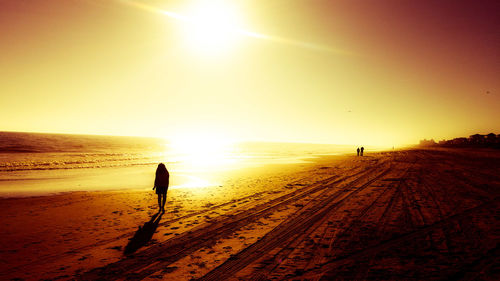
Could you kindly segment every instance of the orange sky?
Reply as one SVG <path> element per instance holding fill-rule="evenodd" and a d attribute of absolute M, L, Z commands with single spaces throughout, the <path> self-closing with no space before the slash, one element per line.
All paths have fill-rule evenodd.
<path fill-rule="evenodd" d="M 230 40 L 223 40 L 207 28 L 200 33 L 185 22 L 155 11 L 166 11 L 196 19 L 208 13 L 201 24 L 211 28 L 211 7 L 199 1 L 116 1 L 83 0 L 53 1 L 0 0 L 0 130 L 175 137 L 217 135 L 239 140 L 291 141 L 348 144 L 398 145 L 418 142 L 422 138 L 450 138 L 477 133 L 500 132 L 500 38 L 499 1 L 416 1 L 392 0 L 368 1 L 355 0 L 335 1 L 218 1 L 217 5 L 227 6 L 234 28 L 266 36 L 261 38 L 238 34 Z M 198 37 L 204 35 L 215 37 L 210 43 Z M 151 10 L 141 8 L 137 3 L 147 4 Z"/>

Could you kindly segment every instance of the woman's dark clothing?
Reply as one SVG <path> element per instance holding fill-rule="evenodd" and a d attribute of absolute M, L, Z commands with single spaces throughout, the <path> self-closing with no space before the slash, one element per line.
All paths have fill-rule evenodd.
<path fill-rule="evenodd" d="M 168 189 L 168 187 L 156 187 L 156 194 L 166 194 Z"/>
<path fill-rule="evenodd" d="M 154 186 L 156 187 L 156 194 L 166 194 L 168 189 L 169 183 L 169 174 L 167 170 L 167 173 L 163 173 L 159 174 L 156 175 L 155 182 Z"/>

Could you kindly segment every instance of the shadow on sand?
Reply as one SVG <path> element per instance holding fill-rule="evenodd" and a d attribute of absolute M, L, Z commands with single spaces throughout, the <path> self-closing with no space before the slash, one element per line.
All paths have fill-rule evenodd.
<path fill-rule="evenodd" d="M 151 217 L 150 221 L 146 222 L 143 226 L 139 226 L 139 228 L 125 248 L 124 250 L 124 254 L 129 254 L 133 253 L 148 243 L 151 239 L 153 235 L 157 228 L 163 214 L 161 213 L 157 213 Z"/>

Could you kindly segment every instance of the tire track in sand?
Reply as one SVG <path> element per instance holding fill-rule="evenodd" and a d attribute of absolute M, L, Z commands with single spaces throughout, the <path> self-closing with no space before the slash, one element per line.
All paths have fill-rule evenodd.
<path fill-rule="evenodd" d="M 329 255 L 333 252 L 342 237 L 347 237 L 351 235 L 355 228 L 360 226 L 363 222 L 362 220 L 377 203 L 381 198 L 385 198 L 388 193 L 391 192 L 389 201 L 391 201 L 401 189 L 404 182 L 399 179 L 405 179 L 417 160 L 416 158 L 410 165 L 409 167 L 398 165 L 398 169 L 404 170 L 401 175 L 398 175 L 398 182 L 397 186 L 388 187 L 375 196 L 375 200 L 368 200 L 369 203 L 361 209 L 355 217 L 349 217 L 350 222 L 347 227 L 347 228 L 337 234 L 333 231 L 328 232 L 328 226 L 325 227 L 325 230 L 319 242 L 314 244 L 312 250 L 308 250 L 310 257 L 306 258 L 302 256 L 302 259 L 309 259 L 306 265 L 296 269 L 296 272 L 305 271 L 314 267 L 324 261 L 324 257 Z M 279 261 L 284 259 L 285 257 L 274 258 L 275 262 L 272 269 L 264 270 L 264 275 L 261 269 L 257 275 L 257 277 L 253 280 L 264 280 L 274 270 L 279 266 Z M 284 276 L 285 274 L 276 273 L 275 277 L 280 276 Z M 336 226 L 332 225 L 331 227 L 336 228 L 340 227 L 337 222 Z M 294 249 L 285 249 L 290 253 Z M 395 179 L 391 177 L 387 179 L 392 181 Z M 343 220 L 340 224 L 347 225 Z M 392 172 L 400 173 L 400 171 L 393 171 Z M 351 199 L 356 200 L 353 196 Z M 305 234 L 304 238 L 309 235 Z M 397 192 L 393 192 L 395 188 Z"/>
<path fill-rule="evenodd" d="M 394 247 L 396 247 L 402 243 L 421 236 L 426 235 L 430 232 L 438 230 L 446 225 L 456 223 L 456 221 L 472 215 L 476 212 L 489 207 L 500 204 L 498 201 L 499 197 L 496 197 L 489 201 L 472 208 L 470 208 L 429 225 L 420 227 L 415 230 L 382 242 L 378 244 L 332 260 L 325 263 L 314 269 L 312 269 L 297 277 L 298 280 L 309 280 L 321 277 L 326 273 L 334 270 L 339 267 L 360 259 L 368 255 L 372 255 L 387 249 Z"/>
<path fill-rule="evenodd" d="M 312 207 L 302 211 L 299 215 L 280 224 L 274 229 L 266 234 L 262 239 L 243 250 L 219 266 L 208 273 L 198 280 L 220 280 L 225 279 L 233 275 L 240 270 L 259 258 L 265 253 L 281 245 L 283 239 L 291 239 L 301 235 L 303 229 L 307 229 L 317 222 L 327 218 L 327 214 L 335 210 L 348 200 L 352 196 L 360 192 L 374 182 L 388 173 L 393 168 L 391 166 L 371 179 L 359 188 L 351 190 L 342 189 L 326 197 L 315 203 Z"/>

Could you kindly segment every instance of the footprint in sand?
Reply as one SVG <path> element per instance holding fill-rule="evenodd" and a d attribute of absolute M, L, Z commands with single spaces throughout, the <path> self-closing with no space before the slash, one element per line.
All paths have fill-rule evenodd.
<path fill-rule="evenodd" d="M 206 267 L 206 263 L 204 262 L 198 262 L 200 263 L 195 263 L 195 265 L 196 265 L 200 268 L 205 268 Z"/>

